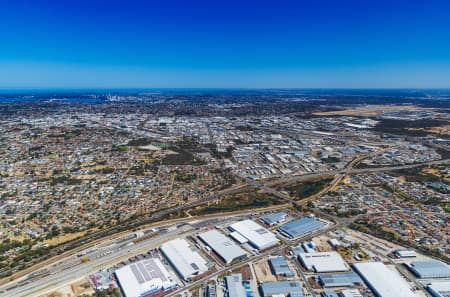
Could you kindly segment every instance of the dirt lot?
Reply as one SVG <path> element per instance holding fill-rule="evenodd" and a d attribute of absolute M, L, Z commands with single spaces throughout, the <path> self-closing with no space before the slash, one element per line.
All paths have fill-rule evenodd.
<path fill-rule="evenodd" d="M 335 115 L 340 116 L 350 116 L 369 117 L 373 117 L 377 116 L 386 111 L 403 110 L 427 110 L 432 111 L 435 109 L 427 108 L 423 108 L 412 105 L 401 106 L 379 105 L 371 105 L 369 106 L 364 106 L 348 109 L 336 111 L 320 112 L 314 113 L 314 115 L 323 116 L 331 116 Z"/>
<path fill-rule="evenodd" d="M 89 282 L 83 279 L 79 281 L 58 289 L 51 293 L 46 294 L 44 295 L 39 296 L 41 297 L 76 297 L 81 296 L 85 294 L 93 294 L 94 292 L 93 288 Z"/>
<path fill-rule="evenodd" d="M 323 235 L 322 236 L 316 237 L 311 240 L 316 244 L 317 250 L 318 251 L 323 252 L 327 251 L 331 251 L 332 249 L 328 242 L 329 239 L 331 239 L 327 236 Z"/>
<path fill-rule="evenodd" d="M 265 258 L 263 259 L 253 263 L 254 270 L 257 278 L 258 282 L 270 282 L 277 281 L 276 277 L 272 274 L 270 267 L 268 263 L 268 260 L 269 259 Z"/>

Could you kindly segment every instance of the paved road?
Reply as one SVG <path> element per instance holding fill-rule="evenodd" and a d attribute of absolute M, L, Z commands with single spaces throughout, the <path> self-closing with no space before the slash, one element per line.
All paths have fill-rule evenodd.
<path fill-rule="evenodd" d="M 277 185 L 295 182 L 300 182 L 339 175 L 334 180 L 332 184 L 339 182 L 343 175 L 350 174 L 357 174 L 379 172 L 412 168 L 427 165 L 431 165 L 449 163 L 450 159 L 446 159 L 415 164 L 398 166 L 375 168 L 368 168 L 358 169 L 348 168 L 320 173 L 316 173 L 294 176 L 284 176 L 278 177 L 274 180 L 267 181 L 251 182 L 244 183 L 210 195 L 196 202 L 179 206 L 173 208 L 160 211 L 155 213 L 150 216 L 141 218 L 136 220 L 137 225 L 153 220 L 161 219 L 171 213 L 201 205 L 209 201 L 217 199 L 223 196 L 238 192 L 248 188 L 261 187 L 265 190 L 274 192 L 277 195 L 284 195 L 270 188 Z M 90 269 L 70 270 L 65 271 L 63 275 L 58 275 L 52 283 L 47 281 L 40 285 L 52 286 L 51 284 L 61 283 L 63 280 L 68 279 L 74 275 L 81 275 L 85 274 L 92 269 L 94 263 L 85 266 Z M 33 282 L 22 284 L 13 295 L 4 295 L 0 292 L 0 296 L 28 296 L 18 294 L 34 288 L 41 283 Z M 19 282 L 16 281 L 5 286 L 0 287 L 0 289 L 13 286 Z M 111 253 L 106 259 L 114 258 L 117 260 L 118 255 Z M 288 200 L 293 201 L 288 197 L 284 197 Z"/>
<path fill-rule="evenodd" d="M 132 243 L 135 238 L 130 236 L 112 241 L 108 241 L 108 243 L 103 245 L 98 245 L 83 252 L 89 257 L 90 261 L 86 263 L 81 263 L 81 260 L 75 255 L 48 267 L 42 269 L 33 274 L 28 275 L 28 277 L 22 278 L 0 287 L 1 290 L 6 290 L 0 296 L 8 297 L 37 296 L 53 290 L 66 284 L 70 284 L 79 278 L 83 278 L 92 272 L 111 267 L 116 264 L 138 254 L 146 252 L 151 249 L 159 247 L 163 242 L 189 234 L 194 231 L 194 227 L 190 224 L 177 222 L 173 225 L 181 226 L 175 230 L 162 233 L 158 236 L 133 244 Z M 210 216 L 203 218 L 194 218 L 188 221 L 194 223 L 205 223 L 223 218 L 223 214 L 220 215 Z M 254 212 L 250 211 L 240 211 L 235 213 L 231 213 L 227 215 L 227 219 L 245 217 Z M 272 209 L 279 209 L 284 208 L 287 206 L 280 206 Z M 164 229 L 167 229 L 167 224 Z"/>

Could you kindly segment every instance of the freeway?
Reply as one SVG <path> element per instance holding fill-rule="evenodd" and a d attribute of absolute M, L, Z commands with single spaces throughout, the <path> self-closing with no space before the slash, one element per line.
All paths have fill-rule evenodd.
<path fill-rule="evenodd" d="M 56 271 L 63 272 L 55 277 L 56 272 L 52 270 L 49 275 L 47 271 L 42 272 L 42 265 L 32 267 L 25 272 L 21 272 L 13 276 L 14 281 L 7 283 L 0 287 L 0 296 L 29 296 L 29 294 L 23 295 L 19 295 L 33 288 L 51 287 L 64 282 L 76 276 L 85 275 L 94 268 L 99 269 L 102 263 L 112 263 L 113 258 L 117 262 L 121 255 L 132 255 L 123 251 L 118 255 L 113 252 L 103 251 L 104 256 L 100 257 L 103 261 L 94 261 L 85 266 L 74 265 L 71 258 L 80 251 L 94 247 L 98 248 L 110 242 L 111 238 L 109 233 L 100 238 L 94 243 L 88 238 L 83 239 L 85 243 L 82 248 L 79 248 L 65 255 L 66 258 L 60 257 L 46 263 L 54 265 L 61 265 Z M 312 180 L 329 177 L 335 177 L 331 185 L 336 185 L 345 174 L 356 174 L 380 172 L 411 168 L 422 166 L 449 163 L 450 159 L 439 160 L 415 164 L 388 167 L 372 168 L 354 169 L 350 166 L 344 169 L 331 171 L 293 176 L 280 176 L 275 179 L 271 179 L 267 181 L 249 181 L 207 196 L 195 202 L 159 211 L 151 215 L 136 219 L 130 227 L 142 225 L 148 222 L 161 220 L 169 214 L 197 206 L 230 194 L 236 193 L 249 188 L 260 188 L 282 198 L 284 194 L 270 188 L 278 185 Z M 52 276 L 53 281 L 46 280 L 46 276 Z M 283 199 L 293 202 L 290 197 L 286 196 Z M 310 197 L 306 200 L 302 200 L 301 204 L 311 200 Z M 8 288 L 12 290 L 4 293 L 1 292 Z M 35 279 L 26 279 L 35 276 Z M 200 220 L 203 218 L 192 218 Z M 14 295 L 9 293 L 14 291 Z"/>
<path fill-rule="evenodd" d="M 159 228 L 159 235 L 142 241 L 136 242 L 134 236 L 128 236 L 113 240 L 110 240 L 106 243 L 97 245 L 82 252 L 82 254 L 88 256 L 90 261 L 83 264 L 77 254 L 46 267 L 43 267 L 35 272 L 0 287 L 0 296 L 9 297 L 13 297 L 38 296 L 53 291 L 58 288 L 62 287 L 101 269 L 106 269 L 127 259 L 136 255 L 158 247 L 164 242 L 183 236 L 187 235 L 194 231 L 197 224 L 215 222 L 219 219 L 223 219 L 223 214 L 218 215 L 193 218 L 184 222 L 177 222 L 172 225 L 162 224 L 165 228 Z M 256 211 L 239 211 L 239 212 L 227 214 L 227 220 L 234 219 L 247 216 Z M 272 207 L 269 209 L 283 209 L 287 205 L 281 205 L 276 207 Z M 177 225 L 177 229 L 170 228 Z M 259 211 L 265 211 L 265 209 Z"/>

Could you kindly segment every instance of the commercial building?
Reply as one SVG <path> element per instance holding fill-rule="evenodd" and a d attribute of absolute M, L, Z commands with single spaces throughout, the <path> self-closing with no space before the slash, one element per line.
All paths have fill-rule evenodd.
<path fill-rule="evenodd" d="M 341 272 L 350 270 L 348 266 L 342 258 L 339 253 L 333 251 L 331 252 L 323 252 L 305 253 L 301 253 L 297 256 L 302 265 L 307 269 L 318 273 L 335 272 Z"/>
<path fill-rule="evenodd" d="M 228 237 L 216 230 L 212 230 L 199 234 L 198 237 L 206 244 L 227 264 L 233 261 L 238 259 L 242 259 L 246 257 L 246 253 L 243 249 L 233 242 L 231 238 Z"/>
<path fill-rule="evenodd" d="M 352 273 L 333 274 L 329 274 L 319 275 L 318 277 L 318 281 L 321 286 L 325 288 L 338 287 L 349 287 L 361 284 L 363 283 L 362 279 L 355 273 L 351 272 Z"/>
<path fill-rule="evenodd" d="M 434 260 L 430 260 L 428 261 L 418 261 L 407 263 L 405 264 L 411 272 L 419 278 L 446 278 L 450 277 L 450 266 L 440 261 Z"/>
<path fill-rule="evenodd" d="M 294 273 L 290 269 L 285 257 L 283 256 L 277 256 L 279 257 L 274 257 L 269 259 L 269 263 L 273 273 L 274 274 L 278 276 L 293 277 Z"/>
<path fill-rule="evenodd" d="M 246 292 L 243 286 L 242 279 L 242 275 L 240 274 L 231 274 L 233 275 L 226 276 L 225 279 L 228 295 L 228 297 L 246 297 Z"/>
<path fill-rule="evenodd" d="M 248 240 L 249 243 L 254 247 L 259 250 L 264 250 L 274 246 L 278 244 L 279 242 L 274 233 L 271 232 L 265 228 L 255 222 L 251 220 L 244 220 L 235 223 L 229 226 L 229 229 L 236 232 Z"/>
<path fill-rule="evenodd" d="M 282 281 L 280 282 L 272 282 L 262 283 L 260 286 L 261 296 L 266 297 L 277 295 L 283 295 L 289 297 L 303 297 L 303 289 L 301 283 L 297 281 Z"/>
<path fill-rule="evenodd" d="M 315 218 L 305 217 L 298 220 L 295 220 L 282 225 L 279 229 L 280 233 L 289 238 L 293 239 L 301 237 L 306 235 L 323 227 L 324 223 L 319 220 Z"/>
<path fill-rule="evenodd" d="M 393 269 L 390 269 L 381 262 L 365 262 L 363 263 L 359 263 L 353 264 L 354 269 L 361 277 L 374 294 L 376 297 L 415 297 L 416 295 L 412 292 L 410 287 L 398 272 Z"/>
<path fill-rule="evenodd" d="M 430 283 L 427 287 L 427 289 L 431 296 L 436 297 L 449 297 L 450 295 L 450 281 L 447 281 L 443 282 L 434 282 Z"/>
<path fill-rule="evenodd" d="M 171 241 L 165 243 L 161 245 L 160 249 L 162 253 L 174 268 L 177 272 L 184 280 L 188 281 L 197 276 L 207 271 L 208 269 L 206 260 L 200 256 L 186 240 L 178 238 Z"/>
<path fill-rule="evenodd" d="M 278 212 L 276 213 L 271 214 L 261 217 L 260 221 L 261 220 L 264 223 L 270 226 L 273 226 L 277 224 L 285 221 L 286 219 L 287 214 L 284 212 Z"/>
<path fill-rule="evenodd" d="M 130 264 L 116 270 L 115 275 L 120 288 L 125 297 L 140 297 L 161 291 L 165 291 L 178 286 L 174 276 L 169 272 L 159 259 L 155 258 L 153 259 L 149 259 Z"/>

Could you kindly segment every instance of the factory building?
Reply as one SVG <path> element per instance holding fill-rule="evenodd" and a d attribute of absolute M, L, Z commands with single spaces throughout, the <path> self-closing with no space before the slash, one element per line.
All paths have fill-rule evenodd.
<path fill-rule="evenodd" d="M 260 284 L 261 297 L 267 297 L 279 295 L 282 295 L 290 297 L 303 297 L 303 289 L 301 283 L 297 281 L 283 281 L 279 282 L 270 282 Z"/>
<path fill-rule="evenodd" d="M 450 281 L 447 281 L 443 282 L 433 282 L 429 284 L 428 283 L 427 290 L 430 294 L 433 297 L 449 297 L 450 295 Z"/>
<path fill-rule="evenodd" d="M 376 297 L 414 297 L 417 295 L 412 292 L 410 287 L 400 274 L 394 270 L 389 268 L 381 262 L 366 262 L 364 263 L 357 263 L 353 264 L 354 269 L 361 277 L 374 294 Z"/>
<path fill-rule="evenodd" d="M 165 243 L 161 245 L 160 250 L 165 257 L 174 268 L 177 272 L 184 280 L 189 281 L 193 278 L 207 271 L 208 269 L 206 260 L 200 256 L 186 240 L 178 238 L 171 241 Z"/>
<path fill-rule="evenodd" d="M 282 225 L 279 229 L 280 233 L 288 238 L 295 239 L 304 236 L 313 232 L 323 227 L 324 223 L 319 220 L 315 218 L 309 217 L 305 217 L 300 219 L 292 221 Z"/>
<path fill-rule="evenodd" d="M 295 275 L 294 274 L 289 267 L 285 257 L 283 256 L 277 256 L 279 257 L 274 257 L 269 259 L 269 263 L 273 274 L 279 276 L 292 277 Z"/>
<path fill-rule="evenodd" d="M 246 252 L 240 247 L 236 244 L 228 237 L 216 230 L 212 230 L 205 232 L 198 235 L 201 241 L 202 241 L 212 249 L 225 263 L 229 264 L 235 260 L 242 259 L 246 257 Z"/>
<path fill-rule="evenodd" d="M 318 273 L 337 272 L 342 272 L 347 271 L 350 269 L 342 258 L 339 253 L 333 251 L 331 252 L 323 252 L 305 253 L 301 253 L 297 256 L 302 265 L 307 269 Z"/>
<path fill-rule="evenodd" d="M 411 272 L 419 278 L 450 278 L 450 266 L 440 261 L 434 260 L 430 260 L 428 261 L 418 261 L 407 263 L 405 264 Z"/>
<path fill-rule="evenodd" d="M 175 280 L 175 276 L 169 272 L 159 259 L 155 258 L 153 259 L 149 259 L 130 264 L 116 270 L 115 275 L 120 288 L 125 297 L 140 297 L 161 291 L 166 291 L 177 286 L 177 282 Z"/>
<path fill-rule="evenodd" d="M 242 278 L 242 274 L 231 274 L 233 275 L 226 276 L 225 279 L 226 286 L 228 294 L 228 297 L 247 297 L 246 292 L 243 286 Z"/>
<path fill-rule="evenodd" d="M 229 229 L 236 232 L 243 237 L 247 239 L 250 244 L 254 247 L 259 250 L 264 250 L 272 247 L 278 244 L 279 242 L 274 233 L 271 232 L 265 228 L 255 222 L 251 220 L 244 220 L 233 224 L 229 226 Z"/>
<path fill-rule="evenodd" d="M 394 255 L 398 258 L 413 258 L 417 256 L 416 252 L 412 250 L 396 250 L 395 252 L 394 250 Z"/>
<path fill-rule="evenodd" d="M 350 287 L 361 284 L 363 283 L 362 279 L 355 273 L 351 272 L 352 273 L 332 274 L 327 274 L 319 275 L 318 277 L 318 281 L 321 286 L 325 288 L 340 287 Z"/>
<path fill-rule="evenodd" d="M 260 220 L 265 224 L 271 226 L 273 226 L 277 224 L 285 221 L 287 216 L 286 212 L 278 212 L 276 213 L 271 214 L 261 217 Z"/>
<path fill-rule="evenodd" d="M 355 289 L 345 289 L 338 293 L 338 296 L 341 297 L 363 297 L 363 296 L 359 290 Z"/>

